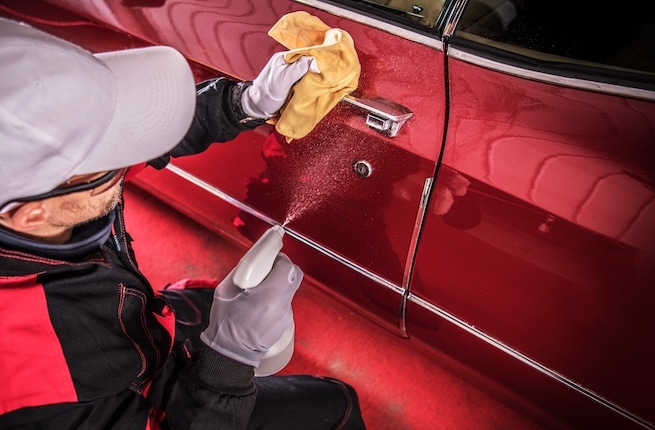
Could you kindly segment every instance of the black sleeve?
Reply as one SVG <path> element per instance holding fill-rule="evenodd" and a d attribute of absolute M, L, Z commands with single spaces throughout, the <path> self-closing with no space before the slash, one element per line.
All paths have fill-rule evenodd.
<path fill-rule="evenodd" d="M 166 409 L 166 419 L 169 430 L 187 430 L 203 429 L 238 430 L 246 428 L 255 403 L 256 395 L 256 388 L 253 381 L 254 375 L 254 368 L 238 362 L 222 355 L 205 346 L 194 364 L 181 372 L 174 383 Z"/>
<path fill-rule="evenodd" d="M 188 133 L 182 141 L 169 153 L 150 161 L 148 164 L 158 169 L 165 167 L 171 158 L 202 153 L 214 142 L 226 142 L 232 140 L 242 131 L 251 130 L 264 123 L 264 119 L 249 118 L 241 109 L 241 94 L 251 83 L 247 82 L 237 83 L 225 78 L 216 78 L 198 84 L 196 88 L 197 97 L 196 112 Z"/>

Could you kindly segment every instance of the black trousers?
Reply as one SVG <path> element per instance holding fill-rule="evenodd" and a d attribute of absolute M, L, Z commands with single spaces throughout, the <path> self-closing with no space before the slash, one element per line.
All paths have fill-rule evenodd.
<path fill-rule="evenodd" d="M 334 429 L 353 430 L 365 429 L 357 396 L 353 387 L 339 380 L 325 377 L 306 375 L 275 375 L 271 376 L 254 378 L 258 389 L 256 403 L 248 425 L 248 430 L 330 430 Z M 213 288 L 208 288 L 200 281 L 185 281 L 184 285 L 177 284 L 172 288 L 168 288 L 162 291 L 176 311 L 176 342 L 185 342 L 187 348 L 197 349 L 201 347 L 200 333 L 206 328 L 213 295 Z"/>

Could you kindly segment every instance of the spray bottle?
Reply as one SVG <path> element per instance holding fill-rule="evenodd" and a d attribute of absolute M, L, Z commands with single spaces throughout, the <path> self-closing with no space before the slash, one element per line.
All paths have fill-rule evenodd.
<path fill-rule="evenodd" d="M 254 288 L 262 282 L 270 272 L 283 244 L 284 227 L 276 225 L 266 231 L 252 246 L 241 259 L 234 270 L 232 277 L 233 284 L 242 289 Z M 267 351 L 260 364 L 255 370 L 255 376 L 267 376 L 278 372 L 287 365 L 291 358 L 294 350 L 294 324 L 282 334 L 281 338 Z"/>

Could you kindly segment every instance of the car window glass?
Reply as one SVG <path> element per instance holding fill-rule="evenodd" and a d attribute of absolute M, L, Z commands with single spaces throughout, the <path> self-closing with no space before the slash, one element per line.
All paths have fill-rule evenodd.
<path fill-rule="evenodd" d="M 455 36 L 539 60 L 570 64 L 599 66 L 608 69 L 655 73 L 655 3 L 651 0 L 610 0 L 602 1 L 580 0 L 471 0 L 463 13 Z"/>
<path fill-rule="evenodd" d="M 433 28 L 446 0 L 338 0 L 339 3 L 346 4 L 362 10 L 385 17 L 397 22 L 424 27 Z"/>

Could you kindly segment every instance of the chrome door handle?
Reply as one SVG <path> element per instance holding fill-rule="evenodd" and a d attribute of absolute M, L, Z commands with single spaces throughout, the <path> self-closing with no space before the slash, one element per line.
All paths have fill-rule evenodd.
<path fill-rule="evenodd" d="M 363 98 L 358 98 L 347 94 L 342 100 L 353 105 L 364 109 L 368 111 L 366 122 L 368 126 L 387 136 L 392 137 L 396 136 L 399 130 L 409 118 L 413 116 L 412 111 L 402 105 L 390 100 L 381 97 Z"/>

